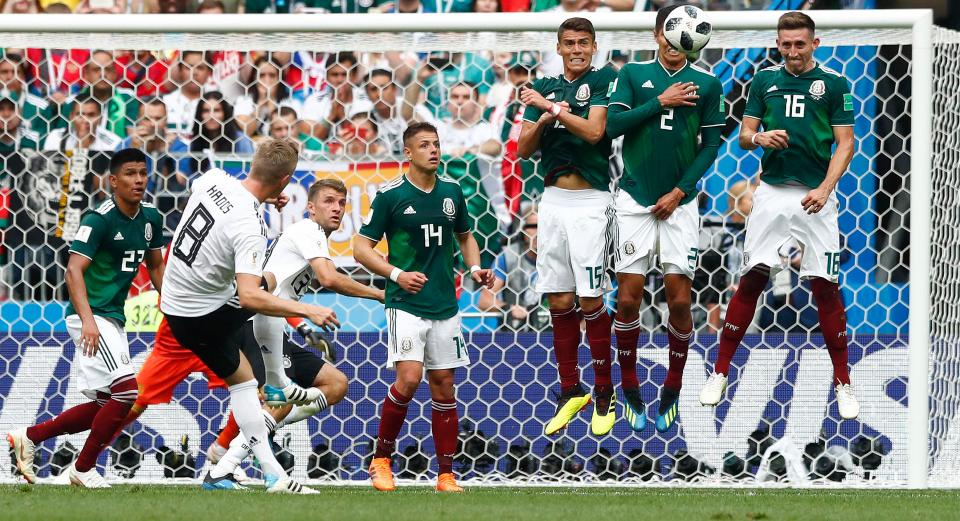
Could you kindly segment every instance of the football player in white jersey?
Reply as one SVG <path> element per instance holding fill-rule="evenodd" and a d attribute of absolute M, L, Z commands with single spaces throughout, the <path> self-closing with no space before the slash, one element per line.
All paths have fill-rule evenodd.
<path fill-rule="evenodd" d="M 249 363 L 241 351 L 243 325 L 253 313 L 307 318 L 319 326 L 334 327 L 339 325 L 333 309 L 282 299 L 261 288 L 262 267 L 266 251 L 265 227 L 260 212 L 261 203 L 270 201 L 283 204 L 282 191 L 290 181 L 298 159 L 298 148 L 292 141 L 268 140 L 259 146 L 254 156 L 248 176 L 242 181 L 214 168 L 191 184 L 192 193 L 174 237 L 163 284 L 165 293 L 160 305 L 174 336 L 182 346 L 192 351 L 216 374 L 228 382 L 231 398 L 231 408 L 247 446 L 259 460 L 269 492 L 316 493 L 289 477 L 276 459 L 268 442 L 268 432 L 258 395 L 258 386 Z M 228 488 L 236 488 L 236 483 L 214 475 L 208 477 Z M 230 304 L 235 289 L 240 307 Z"/>
<path fill-rule="evenodd" d="M 263 387 L 266 404 L 265 410 L 279 423 L 267 425 L 271 430 L 309 418 L 341 400 L 347 392 L 347 380 L 344 374 L 318 356 L 296 345 L 286 337 L 284 330 L 286 322 L 283 318 L 257 315 L 245 327 L 245 353 L 259 382 L 267 382 Z M 308 218 L 298 222 L 284 231 L 269 250 L 263 276 L 274 295 L 284 299 L 299 300 L 316 280 L 325 288 L 344 295 L 384 301 L 384 290 L 364 285 L 337 271 L 329 253 L 328 236 L 339 228 L 345 210 L 347 189 L 339 179 L 327 178 L 314 182 L 308 192 Z M 248 453 L 243 446 L 241 437 L 237 437 L 212 471 L 212 475 L 231 476 Z M 296 384 L 316 394 L 317 398 L 307 404 L 295 408 L 281 407 L 287 403 L 282 389 L 288 386 L 291 380 Z M 284 357 L 289 357 L 291 367 L 285 368 Z"/>

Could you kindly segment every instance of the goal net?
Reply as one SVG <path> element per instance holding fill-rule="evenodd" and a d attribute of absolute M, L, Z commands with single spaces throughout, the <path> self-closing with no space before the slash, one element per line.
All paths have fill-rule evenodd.
<path fill-rule="evenodd" d="M 4 226 L 0 312 L 0 431 L 43 421 L 84 400 L 76 387 L 76 350 L 64 327 L 66 251 L 82 214 L 110 194 L 104 175 L 111 153 L 123 145 L 143 148 L 152 158 L 148 199 L 162 212 L 168 239 L 179 220 L 191 180 L 211 166 L 244 176 L 257 142 L 268 136 L 297 137 L 304 150 L 283 211 L 266 210 L 271 239 L 306 215 L 306 190 L 316 178 L 339 177 L 349 188 L 343 227 L 329 237 L 338 267 L 363 283 L 384 284 L 355 264 L 349 246 L 378 187 L 402 173 L 400 134 L 408 120 L 441 121 L 444 173 L 463 187 L 485 266 L 496 266 L 506 288 L 488 295 L 464 281 L 458 296 L 472 365 L 456 372 L 461 436 L 454 469 L 463 479 L 487 483 L 827 483 L 842 486 L 958 485 L 960 461 L 960 209 L 956 193 L 960 112 L 953 95 L 960 86 L 960 33 L 932 27 L 924 11 L 812 12 L 822 43 L 815 58 L 849 79 L 856 102 L 856 155 L 838 187 L 842 243 L 839 270 L 847 312 L 851 376 L 862 410 L 857 420 L 841 421 L 831 385 L 831 368 L 808 283 L 793 268 L 772 279 L 743 346 L 734 358 L 727 398 L 716 409 L 699 406 L 697 395 L 717 355 L 717 331 L 737 283 L 747 214 L 760 168 L 758 153 L 741 150 L 736 139 L 750 81 L 758 69 L 781 61 L 774 48 L 776 12 L 711 13 L 717 30 L 699 61 L 722 81 L 729 112 L 719 159 L 702 180 L 700 252 L 694 284 L 695 335 L 686 368 L 678 422 L 669 432 L 634 432 L 621 420 L 607 437 L 593 437 L 584 412 L 558 438 L 543 437 L 543 427 L 553 413 L 558 382 L 544 297 L 533 292 L 537 202 L 543 186 L 538 158 L 520 160 L 515 150 L 522 111 L 514 90 L 538 77 L 562 72 L 554 41 L 562 14 L 394 16 L 369 15 L 231 16 L 28 16 L 0 21 L 0 159 L 0 222 Z M 346 397 L 327 411 L 278 431 L 275 449 L 296 477 L 315 481 L 365 481 L 381 405 L 394 374 L 386 369 L 386 323 L 382 306 L 316 289 L 304 298 L 334 307 L 344 326 L 331 337 L 350 387 Z M 198 478 L 228 411 L 228 395 L 195 372 L 174 388 L 170 404 L 153 405 L 121 434 L 99 462 L 110 481 L 165 483 Z M 666 305 L 660 276 L 651 276 L 641 317 L 645 332 L 638 353 L 641 391 L 653 414 L 666 369 Z M 598 28 L 597 67 L 653 58 L 652 14 L 590 13 Z M 400 478 L 427 482 L 436 474 L 427 385 L 416 393 L 397 444 L 394 468 Z M 126 308 L 133 364 L 141 365 L 152 348 L 159 315 L 148 278 L 140 274 Z M 86 438 L 79 434 L 47 441 L 37 453 L 38 475 L 55 482 Z M 585 339 L 579 360 L 585 383 L 593 381 Z M 2 481 L 14 480 L 7 453 L 2 453 Z M 798 245 L 780 251 L 787 261 L 797 260 Z"/>

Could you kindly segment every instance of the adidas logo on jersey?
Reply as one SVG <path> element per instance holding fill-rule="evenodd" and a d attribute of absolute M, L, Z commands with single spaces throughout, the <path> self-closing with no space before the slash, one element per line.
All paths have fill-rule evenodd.
<path fill-rule="evenodd" d="M 774 85 L 769 88 L 768 88 L 766 92 L 773 92 L 778 90 L 778 89 L 776 85 Z"/>
<path fill-rule="evenodd" d="M 654 88 L 652 81 L 648 80 L 646 80 L 642 85 L 641 87 L 644 88 Z"/>
<path fill-rule="evenodd" d="M 117 233 L 114 238 L 115 241 L 120 240 L 124 240 L 124 238 L 121 232 L 117 232 Z"/>
<path fill-rule="evenodd" d="M 411 215 L 416 214 L 416 213 L 415 209 L 411 206 L 409 206 L 404 210 L 403 215 Z"/>

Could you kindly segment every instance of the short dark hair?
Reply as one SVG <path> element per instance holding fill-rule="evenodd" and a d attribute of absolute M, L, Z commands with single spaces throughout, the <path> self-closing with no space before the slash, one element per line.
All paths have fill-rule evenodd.
<path fill-rule="evenodd" d="M 359 62 L 355 54 L 351 52 L 338 52 L 328 55 L 326 62 L 326 67 L 329 68 L 336 64 L 341 64 L 341 65 L 349 63 L 350 67 L 344 67 L 349 70 Z"/>
<path fill-rule="evenodd" d="M 578 17 L 574 17 L 566 20 L 559 26 L 557 33 L 558 41 L 562 38 L 562 34 L 566 31 L 585 32 L 590 34 L 592 40 L 596 41 L 596 32 L 592 23 L 589 19 Z"/>
<path fill-rule="evenodd" d="M 467 81 L 459 81 L 449 87 L 447 90 L 448 93 L 452 91 L 455 88 L 463 86 L 467 88 L 471 91 L 471 95 L 473 99 L 479 99 L 479 88 L 477 84 L 472 82 Z"/>
<path fill-rule="evenodd" d="M 808 29 L 812 35 L 815 34 L 815 23 L 811 17 L 804 13 L 796 11 L 786 13 L 779 18 L 777 27 L 777 31 L 785 30 Z"/>
<path fill-rule="evenodd" d="M 391 80 L 391 84 L 394 80 L 394 76 L 393 72 L 387 69 L 383 68 L 375 68 L 368 73 L 364 79 L 364 82 L 369 82 L 372 78 L 377 77 L 385 77 Z"/>
<path fill-rule="evenodd" d="M 117 175 L 125 164 L 133 162 L 134 163 L 147 162 L 147 158 L 145 153 L 139 149 L 133 148 L 126 148 L 120 150 L 113 154 L 110 161 L 109 170 L 111 175 Z"/>
<path fill-rule="evenodd" d="M 92 93 L 86 92 L 76 97 L 71 108 L 71 116 L 75 111 L 79 111 L 82 105 L 90 103 L 94 104 L 97 108 L 99 113 L 102 115 L 103 111 L 103 106 L 99 100 L 92 96 Z"/>
<path fill-rule="evenodd" d="M 293 108 L 284 104 L 274 111 L 271 116 L 274 117 L 280 117 L 293 116 L 295 120 L 299 118 L 297 111 Z"/>
<path fill-rule="evenodd" d="M 439 136 L 437 128 L 432 124 L 425 122 L 416 122 L 407 126 L 402 136 L 402 141 L 405 146 L 407 145 L 408 141 L 416 135 L 422 132 L 430 132 L 438 136 Z"/>
<path fill-rule="evenodd" d="M 347 194 L 347 188 L 342 180 L 335 178 L 322 178 L 311 184 L 308 191 L 308 201 L 312 201 L 317 194 L 324 188 L 330 188 L 342 194 Z"/>
<path fill-rule="evenodd" d="M 683 3 L 677 4 L 666 5 L 658 9 L 656 19 L 654 31 L 655 34 L 659 34 L 662 33 L 665 22 L 670 13 L 675 9 L 682 6 L 688 4 Z"/>

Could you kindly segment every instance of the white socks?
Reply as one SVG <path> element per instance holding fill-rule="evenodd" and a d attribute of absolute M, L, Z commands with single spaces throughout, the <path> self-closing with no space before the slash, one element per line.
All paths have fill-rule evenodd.
<path fill-rule="evenodd" d="M 290 383 L 283 368 L 284 318 L 270 317 L 258 314 L 253 318 L 254 334 L 261 349 L 265 370 L 265 383 L 280 389 L 284 388 Z"/>
<path fill-rule="evenodd" d="M 268 426 L 264 419 L 266 415 L 269 419 L 269 423 L 274 422 L 263 410 L 258 396 L 256 379 L 229 387 L 231 398 L 231 408 L 233 412 L 241 433 L 234 441 L 227 453 L 220 461 L 211 473 L 212 477 L 216 478 L 224 476 L 235 468 L 236 464 L 231 467 L 228 461 L 235 444 L 250 452 L 258 459 L 264 474 L 282 477 L 286 477 L 286 473 L 275 457 L 268 439 L 269 433 Z M 229 467 L 229 472 L 222 471 Z"/>

